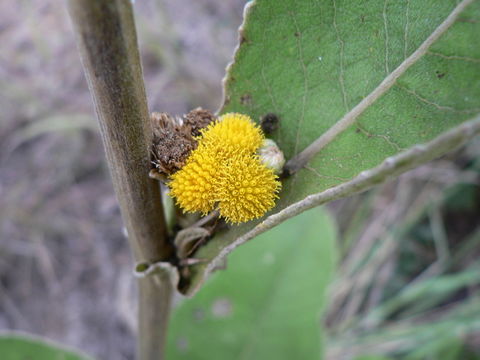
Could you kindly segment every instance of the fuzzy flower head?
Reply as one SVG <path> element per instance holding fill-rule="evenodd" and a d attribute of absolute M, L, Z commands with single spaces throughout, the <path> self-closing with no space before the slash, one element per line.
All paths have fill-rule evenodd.
<path fill-rule="evenodd" d="M 170 189 L 170 195 L 175 198 L 182 209 L 187 212 L 200 212 L 205 215 L 215 208 L 216 189 L 217 175 L 221 166 L 215 157 L 209 149 L 203 146 L 197 151 L 193 151 L 189 157 L 185 166 L 171 176 Z"/>
<path fill-rule="evenodd" d="M 223 153 L 227 159 L 231 154 L 235 154 L 239 152 L 249 153 L 253 153 L 263 144 L 264 136 L 259 126 L 255 125 L 252 121 L 249 116 L 236 113 L 229 113 L 220 117 L 218 121 L 211 124 L 201 131 L 201 136 L 199 142 L 211 148 L 216 148 L 218 152 Z"/>
<path fill-rule="evenodd" d="M 228 222 L 237 223 L 245 222 L 262 216 L 273 207 L 281 185 L 272 169 L 267 168 L 260 160 L 256 152 L 262 145 L 264 137 L 260 128 L 254 124 L 248 116 L 240 114 L 231 113 L 223 116 L 216 122 L 203 129 L 198 139 L 198 146 L 187 159 L 186 165 L 170 177 L 170 195 L 175 198 L 178 205 L 186 212 L 200 212 L 204 214 L 216 209 Z"/>
<path fill-rule="evenodd" d="M 261 216 L 275 205 L 276 194 L 280 188 L 280 183 L 276 180 L 277 178 L 273 171 L 260 162 L 257 156 L 240 154 L 229 159 L 222 168 L 222 173 L 217 190 L 218 208 L 221 215 L 228 221 L 233 223 L 244 222 Z"/>

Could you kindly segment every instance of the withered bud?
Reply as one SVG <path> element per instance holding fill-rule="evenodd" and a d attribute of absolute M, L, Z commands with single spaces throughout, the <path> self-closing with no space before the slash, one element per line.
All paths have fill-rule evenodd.
<path fill-rule="evenodd" d="M 172 174 L 185 165 L 185 162 L 191 151 L 195 149 L 197 145 L 191 133 L 191 128 L 181 124 L 181 120 L 174 118 L 166 113 L 161 113 L 155 112 L 151 114 L 151 120 L 153 131 L 152 158 L 152 162 L 158 172 L 168 175 Z"/>
<path fill-rule="evenodd" d="M 199 107 L 193 110 L 192 110 L 183 117 L 183 121 L 185 126 L 191 126 L 191 132 L 193 136 L 200 136 L 200 130 L 208 126 L 208 125 L 217 118 L 208 110 L 203 109 Z"/>

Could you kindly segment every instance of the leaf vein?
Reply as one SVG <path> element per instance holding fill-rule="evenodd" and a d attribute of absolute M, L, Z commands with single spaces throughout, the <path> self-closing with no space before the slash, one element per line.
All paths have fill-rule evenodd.
<path fill-rule="evenodd" d="M 440 57 L 449 60 L 458 60 L 463 61 L 476 63 L 480 63 L 480 59 L 469 57 L 452 55 L 452 56 L 445 55 L 441 53 L 430 51 L 428 51 L 427 54 L 430 55 Z"/>
<path fill-rule="evenodd" d="M 336 21 L 337 13 L 337 9 L 336 2 L 337 1 L 333 0 L 334 13 L 333 20 L 333 25 L 336 33 L 337 39 L 340 45 L 340 51 L 339 60 L 340 64 L 339 75 L 339 81 L 342 94 L 343 98 L 343 103 L 346 111 L 348 112 L 349 108 L 348 106 L 347 95 L 345 88 L 344 81 L 344 42 L 340 36 L 340 33 Z"/>
<path fill-rule="evenodd" d="M 436 108 L 441 111 L 447 111 L 456 113 L 461 114 L 471 114 L 476 113 L 480 111 L 480 108 L 464 109 L 457 109 L 453 107 L 449 106 L 441 105 L 425 98 L 420 95 L 415 91 L 404 87 L 399 85 L 397 85 L 398 88 L 411 95 L 415 97 L 415 98 L 423 103 L 427 104 Z"/>
<path fill-rule="evenodd" d="M 262 57 L 262 65 L 261 70 L 262 80 L 273 105 L 275 112 L 278 112 L 278 108 L 277 103 L 273 94 L 272 89 L 269 82 L 267 80 L 265 74 L 265 63 L 266 57 Z M 263 42 L 264 52 L 265 54 L 266 34 L 266 29 L 264 29 L 263 36 Z"/>
<path fill-rule="evenodd" d="M 321 178 L 334 179 L 332 180 L 347 181 L 351 179 L 351 178 L 340 177 L 336 176 L 321 174 L 314 168 L 307 166 L 305 166 L 305 169 L 310 171 L 314 173 L 317 177 Z"/>
<path fill-rule="evenodd" d="M 296 30 L 296 38 L 297 46 L 299 54 L 299 61 L 301 65 L 303 73 L 304 79 L 304 86 L 302 100 L 302 106 L 301 115 L 297 125 L 297 131 L 294 150 L 295 154 L 297 151 L 300 138 L 300 133 L 302 126 L 305 113 L 306 103 L 307 99 L 308 85 L 308 78 L 304 58 L 303 49 L 301 41 L 302 34 L 301 33 L 294 13 L 290 12 L 291 17 Z"/>
<path fill-rule="evenodd" d="M 404 59 L 408 58 L 407 57 L 408 41 L 408 36 L 409 18 L 409 10 L 410 0 L 406 0 L 406 15 L 405 13 L 406 20 L 404 32 Z"/>
<path fill-rule="evenodd" d="M 383 13 L 382 13 L 384 25 L 385 37 L 385 69 L 387 76 L 390 72 L 388 63 L 389 59 L 389 40 L 387 22 L 387 13 L 386 15 L 387 9 L 387 0 L 385 0 L 384 3 Z"/>
<path fill-rule="evenodd" d="M 374 137 L 382 139 L 395 149 L 398 153 L 399 152 L 405 149 L 401 148 L 398 144 L 391 140 L 389 136 L 378 134 L 374 134 L 370 132 L 363 127 L 357 122 L 356 126 L 357 126 L 361 133 L 370 138 L 370 137 Z"/>

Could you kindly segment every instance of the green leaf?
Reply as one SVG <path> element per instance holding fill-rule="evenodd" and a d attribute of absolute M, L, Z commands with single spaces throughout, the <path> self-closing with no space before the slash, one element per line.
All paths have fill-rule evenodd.
<path fill-rule="evenodd" d="M 200 359 L 319 359 L 321 348 L 320 317 L 325 300 L 324 292 L 333 271 L 335 254 L 334 244 L 335 232 L 331 219 L 323 209 L 313 209 L 264 234 L 236 251 L 229 259 L 227 270 L 214 274 L 201 291 L 192 299 L 186 299 L 175 311 L 172 319 L 167 354 L 170 359 Z"/>
<path fill-rule="evenodd" d="M 29 359 L 42 360 L 92 360 L 91 358 L 77 352 L 65 348 L 50 341 L 37 337 L 20 334 L 8 334 L 0 336 L 0 356 L 2 360 L 25 360 Z"/>
<path fill-rule="evenodd" d="M 225 98 L 221 113 L 238 112 L 247 114 L 257 121 L 266 114 L 273 112 L 280 117 L 280 127 L 272 136 L 289 160 L 344 119 L 358 104 L 367 104 L 359 116 L 309 161 L 306 167 L 284 181 L 275 213 L 290 205 L 303 201 L 305 197 L 348 182 L 364 171 L 378 165 L 387 158 L 419 144 L 429 141 L 480 113 L 480 47 L 477 42 L 480 31 L 480 2 L 469 0 L 411 0 L 397 1 L 385 0 L 353 1 L 283 0 L 257 0 L 249 3 L 240 36 L 240 45 L 225 78 Z M 235 227 L 216 238 L 198 252 L 198 257 L 212 260 L 228 252 L 238 238 L 260 223 L 261 220 Z M 185 292 L 193 293 L 211 267 L 208 263 L 193 267 L 191 285 Z M 372 101 L 364 102 L 379 90 L 381 95 Z M 440 155 L 453 148 L 448 146 L 434 156 Z M 391 87 L 385 85 L 385 79 L 392 79 Z M 385 176 L 375 182 L 386 181 Z"/>

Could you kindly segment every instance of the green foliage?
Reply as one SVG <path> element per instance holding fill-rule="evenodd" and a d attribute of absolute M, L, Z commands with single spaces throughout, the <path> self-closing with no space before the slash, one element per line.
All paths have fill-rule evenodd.
<path fill-rule="evenodd" d="M 49 341 L 39 338 L 22 335 L 13 334 L 0 336 L 0 354 L 2 360 L 25 360 L 29 359 L 42 360 L 91 360 L 91 358 L 64 348 Z"/>
<path fill-rule="evenodd" d="M 320 317 L 324 303 L 324 292 L 334 268 L 334 250 L 335 229 L 330 219 L 322 209 L 314 209 L 288 221 L 238 249 L 229 258 L 227 270 L 213 274 L 210 280 L 193 299 L 186 299 L 175 311 L 172 320 L 167 354 L 173 359 L 236 359 L 240 358 L 257 359 L 320 359 L 321 343 Z"/>
<path fill-rule="evenodd" d="M 228 75 L 226 85 L 226 100 L 222 112 L 238 111 L 248 114 L 257 119 L 272 111 L 281 117 L 281 125 L 273 137 L 279 144 L 288 159 L 306 147 L 334 124 L 380 84 L 382 80 L 418 48 L 422 43 L 451 13 L 459 1 L 316 1 L 310 0 L 292 1 L 256 0 L 248 13 L 242 34 L 242 42 Z M 429 140 L 480 112 L 480 50 L 476 39 L 480 30 L 480 3 L 475 2 L 465 10 L 457 22 L 431 47 L 429 52 L 415 63 L 384 96 L 368 108 L 352 127 L 338 137 L 310 162 L 308 167 L 286 182 L 281 197 L 279 208 L 301 199 L 309 194 L 321 191 L 350 179 L 362 171 L 373 167 L 386 158 L 412 146 Z"/>
<path fill-rule="evenodd" d="M 441 1 L 317 1 L 311 0 L 293 1 L 257 0 L 250 3 L 240 37 L 240 45 L 225 80 L 225 102 L 220 113 L 236 111 L 248 114 L 257 121 L 271 111 L 280 117 L 280 127 L 271 136 L 284 152 L 287 159 L 297 154 L 330 128 L 377 87 L 382 81 L 420 46 L 447 18 L 459 3 L 455 0 Z M 356 122 L 313 157 L 307 166 L 291 177 L 284 180 L 278 203 L 272 214 L 310 195 L 349 181 L 358 174 L 377 165 L 390 156 L 429 140 L 471 118 L 480 112 L 480 51 L 476 39 L 480 30 L 480 2 L 473 2 L 461 14 L 457 20 L 396 82 L 390 89 L 357 118 Z M 217 236 L 198 252 L 198 256 L 207 259 L 214 259 L 222 249 L 262 220 L 241 225 Z M 201 282 L 207 263 L 193 267 L 192 287 Z"/>

